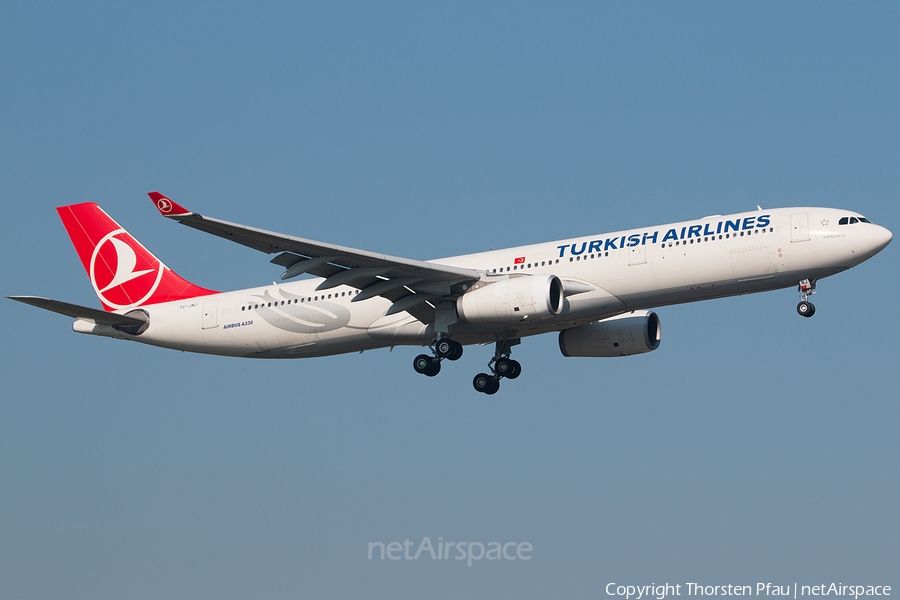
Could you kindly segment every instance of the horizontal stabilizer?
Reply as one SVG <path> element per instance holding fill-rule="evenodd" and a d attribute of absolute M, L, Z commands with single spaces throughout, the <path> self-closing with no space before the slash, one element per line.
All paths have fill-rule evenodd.
<path fill-rule="evenodd" d="M 101 325 L 107 325 L 115 327 L 139 327 L 146 324 L 146 319 L 140 319 L 106 311 L 39 297 L 25 296 L 11 296 L 7 298 L 71 317 L 95 323 Z"/>

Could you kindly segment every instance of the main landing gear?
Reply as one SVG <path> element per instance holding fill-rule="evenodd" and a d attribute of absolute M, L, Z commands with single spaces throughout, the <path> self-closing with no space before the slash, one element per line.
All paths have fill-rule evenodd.
<path fill-rule="evenodd" d="M 438 374 L 441 368 L 441 360 L 446 359 L 453 361 L 457 360 L 463 355 L 463 347 L 460 343 L 446 338 L 442 338 L 437 340 L 431 347 L 434 356 L 429 356 L 425 354 L 418 355 L 414 360 L 413 366 L 416 371 L 427 376 L 432 377 Z"/>
<path fill-rule="evenodd" d="M 815 313 L 815 306 L 807 300 L 810 296 L 815 294 L 816 280 L 805 279 L 800 281 L 798 289 L 802 301 L 797 305 L 797 310 L 800 315 L 806 317 L 812 317 Z"/>
<path fill-rule="evenodd" d="M 520 343 L 520 338 L 496 341 L 494 357 L 488 363 L 490 373 L 479 373 L 473 380 L 473 385 L 476 390 L 489 395 L 494 394 L 499 390 L 501 378 L 514 379 L 520 375 L 522 368 L 519 362 L 510 358 L 511 347 Z M 436 376 L 441 371 L 441 362 L 445 359 L 453 361 L 457 360 L 462 356 L 463 348 L 461 344 L 448 338 L 437 339 L 430 347 L 434 355 L 420 354 L 414 359 L 413 366 L 417 372 L 430 377 Z"/>
<path fill-rule="evenodd" d="M 511 347 L 520 343 L 520 338 L 509 340 L 504 340 L 496 342 L 494 357 L 489 362 L 489 368 L 492 374 L 480 373 L 473 378 L 473 387 L 478 391 L 490 395 L 495 393 L 499 390 L 501 378 L 514 379 L 520 375 L 522 369 L 520 363 L 510 358 Z"/>

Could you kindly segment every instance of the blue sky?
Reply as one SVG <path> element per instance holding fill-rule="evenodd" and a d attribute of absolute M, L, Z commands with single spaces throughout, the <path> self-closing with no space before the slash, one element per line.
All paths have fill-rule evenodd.
<path fill-rule="evenodd" d="M 608 583 L 898 584 L 900 546 L 897 379 L 897 253 L 893 245 L 870 262 L 820 283 L 813 320 L 798 317 L 794 289 L 660 309 L 664 340 L 656 353 L 621 359 L 564 359 L 553 335 L 528 339 L 514 351 L 524 374 L 490 398 L 470 389 L 492 351 L 476 347 L 432 380 L 412 372 L 415 347 L 301 361 L 257 361 L 198 356 L 72 333 L 70 320 L 5 300 L 0 429 L 0 596 L 12 598 L 599 598 Z M 900 54 L 897 43 L 900 9 L 893 3 L 490 4 L 332 3 L 321 6 L 157 3 L 149 6 L 10 3 L 0 9 L 0 188 L 8 210 L 2 226 L 2 295 L 29 294 L 100 306 L 53 207 L 95 200 L 178 273 L 202 287 L 233 289 L 269 283 L 281 273 L 265 255 L 160 219 L 145 193 L 155 189 L 204 214 L 286 233 L 394 255 L 425 259 L 766 207 L 831 206 L 855 210 L 896 232 L 900 227 Z M 531 561 L 369 561 L 367 544 L 425 538 L 475 542 L 530 542 Z"/>

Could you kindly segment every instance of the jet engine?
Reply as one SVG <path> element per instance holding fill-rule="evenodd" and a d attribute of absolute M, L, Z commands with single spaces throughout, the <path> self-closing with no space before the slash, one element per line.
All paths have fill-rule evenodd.
<path fill-rule="evenodd" d="M 457 311 L 460 319 L 469 323 L 502 323 L 519 322 L 525 319 L 536 319 L 555 316 L 562 312 L 564 297 L 563 284 L 556 275 L 526 275 L 501 279 L 494 283 L 475 288 L 460 297 L 457 301 Z"/>
<path fill-rule="evenodd" d="M 562 354 L 567 357 L 607 357 L 626 356 L 648 352 L 658 348 L 661 340 L 661 330 L 659 317 L 653 311 L 634 311 L 615 317 L 590 323 L 561 331 L 559 335 L 559 344 Z"/>

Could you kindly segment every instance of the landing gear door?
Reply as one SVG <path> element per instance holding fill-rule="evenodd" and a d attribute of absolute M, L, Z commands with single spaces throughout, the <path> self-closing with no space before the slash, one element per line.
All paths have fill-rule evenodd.
<path fill-rule="evenodd" d="M 799 213 L 791 215 L 791 228 L 792 242 L 801 242 L 809 240 L 808 219 L 808 213 Z"/>
<path fill-rule="evenodd" d="M 203 306 L 202 329 L 209 329 L 218 327 L 217 316 L 217 310 L 218 300 L 207 300 Z"/>

